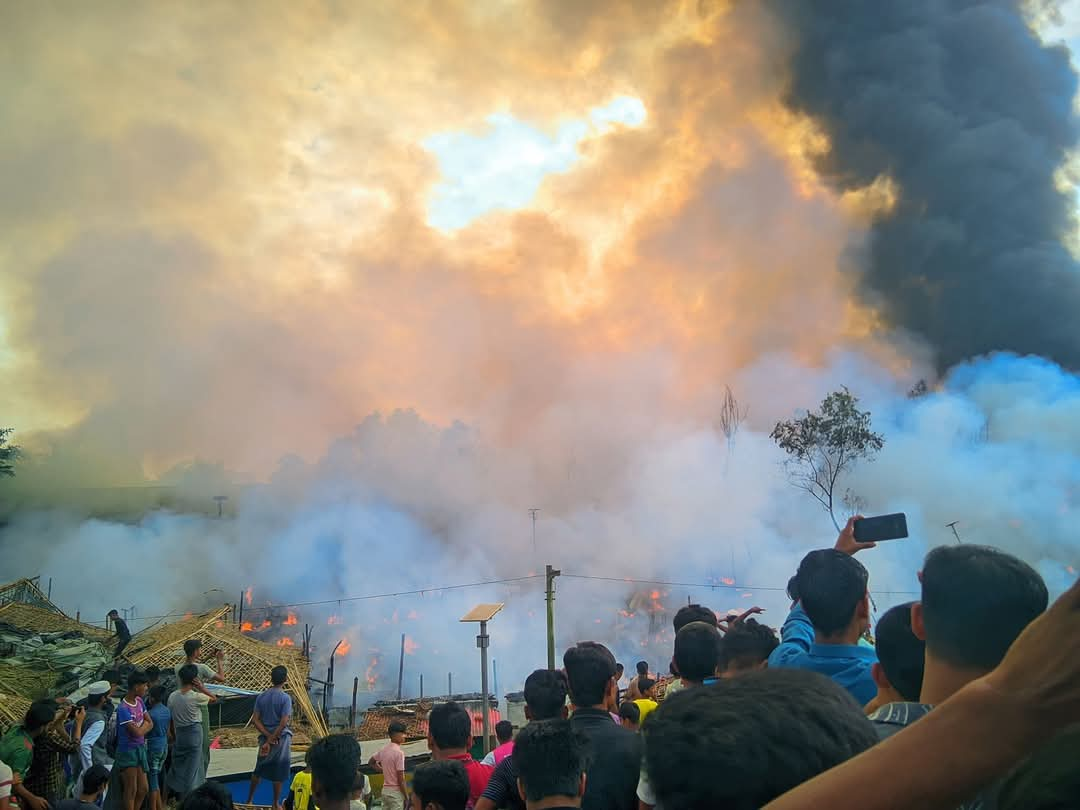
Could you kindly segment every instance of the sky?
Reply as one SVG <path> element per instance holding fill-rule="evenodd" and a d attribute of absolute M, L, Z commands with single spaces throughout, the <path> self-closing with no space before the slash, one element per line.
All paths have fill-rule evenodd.
<path fill-rule="evenodd" d="M 253 15 L 245 4 L 6 4 L 0 12 L 0 421 L 29 453 L 7 493 L 9 505 L 31 495 L 57 508 L 21 513 L 0 534 L 13 574 L 55 576 L 62 605 L 100 616 L 118 599 L 145 615 L 196 606 L 210 588 L 281 602 L 422 589 L 427 594 L 318 608 L 320 627 L 337 611 L 363 665 L 390 656 L 405 625 L 431 680 L 443 683 L 450 643 L 472 650 L 471 631 L 445 623 L 483 598 L 509 602 L 499 619 L 502 649 L 542 639 L 542 580 L 440 594 L 443 585 L 531 575 L 551 561 L 572 573 L 617 581 L 562 580 L 560 640 L 615 634 L 620 656 L 634 656 L 642 626 L 623 623 L 632 577 L 701 584 L 662 589 L 670 605 L 692 596 L 723 610 L 759 600 L 779 624 L 787 579 L 803 552 L 835 534 L 822 510 L 787 484 L 769 429 L 843 384 L 853 387 L 888 437 L 885 454 L 850 483 L 876 512 L 907 510 L 914 540 L 878 550 L 871 572 L 883 606 L 910 598 L 925 548 L 952 540 L 945 524 L 1025 556 L 1058 591 L 1075 576 L 1080 390 L 1075 374 L 1039 357 L 978 357 L 941 372 L 930 348 L 860 290 L 873 229 L 904 196 L 885 171 L 856 186 L 838 186 L 817 171 L 831 144 L 823 124 L 786 102 L 795 37 L 759 4 L 705 0 L 658 2 L 518 0 L 400 4 L 266 0 Z M 157 511 L 136 524 L 84 517 L 64 495 L 78 489 L 168 484 L 204 500 L 238 483 L 259 483 L 230 504 L 232 520 Z M 159 561 L 120 594 L 72 588 L 95 564 L 131 556 Z M 1051 34 L 1080 50 L 1080 6 L 1071 1 Z M 736 435 L 721 431 L 717 416 L 730 389 L 744 418 Z M 540 551 L 533 553 L 528 509 L 540 508 Z M 925 377 L 933 394 L 914 402 L 905 393 Z M 509 666 L 504 684 L 524 676 Z"/>

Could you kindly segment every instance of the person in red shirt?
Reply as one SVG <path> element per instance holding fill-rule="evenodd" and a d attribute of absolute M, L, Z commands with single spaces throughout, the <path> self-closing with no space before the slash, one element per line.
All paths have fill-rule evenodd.
<path fill-rule="evenodd" d="M 466 709 L 455 702 L 451 701 L 436 706 L 431 710 L 428 720 L 428 744 L 434 761 L 452 760 L 461 762 L 468 778 L 470 791 L 466 810 L 471 810 L 483 792 L 494 769 L 474 760 L 469 753 L 472 741 L 472 721 Z"/>

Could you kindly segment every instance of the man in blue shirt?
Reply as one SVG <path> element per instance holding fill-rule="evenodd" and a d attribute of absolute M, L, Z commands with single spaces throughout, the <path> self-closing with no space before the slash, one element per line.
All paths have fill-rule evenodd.
<path fill-rule="evenodd" d="M 875 649 L 859 643 L 869 624 L 868 573 L 854 557 L 859 550 L 873 547 L 875 543 L 859 543 L 854 538 L 854 524 L 858 517 L 853 517 L 847 523 L 833 549 L 814 550 L 805 556 L 796 575 L 797 599 L 781 631 L 781 643 L 768 658 L 768 667 L 808 669 L 826 675 L 849 691 L 862 706 L 874 699 L 877 691 L 871 670 L 877 659 Z"/>

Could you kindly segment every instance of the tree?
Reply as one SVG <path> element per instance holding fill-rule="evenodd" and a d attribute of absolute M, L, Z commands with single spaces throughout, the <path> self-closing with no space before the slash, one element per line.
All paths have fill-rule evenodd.
<path fill-rule="evenodd" d="M 746 419 L 748 408 L 740 408 L 739 404 L 729 386 L 725 386 L 725 395 L 717 419 L 718 426 L 725 437 L 730 448 L 741 424 Z"/>
<path fill-rule="evenodd" d="M 837 484 L 861 460 L 870 460 L 884 445 L 884 438 L 871 430 L 871 413 L 857 409 L 858 399 L 845 387 L 829 394 L 823 401 L 819 412 L 809 412 L 798 418 L 777 423 L 770 436 L 789 456 L 785 464 L 791 484 L 807 492 L 824 507 L 838 532 L 841 527 L 835 513 Z M 841 497 L 850 503 L 862 502 L 848 488 Z"/>
<path fill-rule="evenodd" d="M 12 444 L 8 444 L 8 438 L 14 430 L 13 428 L 0 428 L 0 477 L 13 477 L 15 474 L 15 462 L 22 456 L 22 451 L 20 447 Z"/>

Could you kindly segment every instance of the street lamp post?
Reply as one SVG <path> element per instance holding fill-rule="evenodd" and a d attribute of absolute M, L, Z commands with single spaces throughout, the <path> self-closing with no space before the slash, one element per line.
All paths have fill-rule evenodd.
<path fill-rule="evenodd" d="M 459 620 L 462 622 L 479 622 L 479 633 L 476 638 L 476 644 L 481 653 L 482 728 L 483 736 L 482 752 L 486 755 L 489 751 L 490 737 L 490 709 L 488 687 L 488 668 L 487 655 L 490 639 L 487 633 L 487 622 L 493 618 L 503 607 L 504 603 L 484 603 L 476 606 Z"/>

